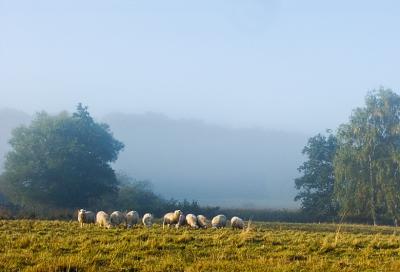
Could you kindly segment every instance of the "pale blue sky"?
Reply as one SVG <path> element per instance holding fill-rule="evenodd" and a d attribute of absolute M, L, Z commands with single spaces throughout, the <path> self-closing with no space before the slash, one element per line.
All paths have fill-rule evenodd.
<path fill-rule="evenodd" d="M 195 118 L 214 123 L 240 127 L 254 126 L 312 133 L 335 127 L 346 120 L 354 107 L 361 105 L 367 91 L 382 86 L 400 90 L 400 1 L 288 1 L 231 0 L 171 1 L 160 0 L 126 1 L 36 1 L 0 0 L 0 107 L 17 108 L 31 113 L 43 109 L 53 112 L 64 109 L 71 110 L 80 101 L 88 105 L 94 114 L 99 115 L 114 111 L 138 113 L 150 111 L 163 113 L 174 118 Z"/>

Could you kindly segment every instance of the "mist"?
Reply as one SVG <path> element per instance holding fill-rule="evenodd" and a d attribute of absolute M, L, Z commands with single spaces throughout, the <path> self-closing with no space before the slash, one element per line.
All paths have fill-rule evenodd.
<path fill-rule="evenodd" d="M 174 120 L 160 114 L 154 114 L 140 115 L 113 114 L 106 116 L 105 121 L 111 125 L 116 137 L 120 138 L 126 145 L 126 149 L 115 166 L 140 179 L 150 179 L 158 192 L 180 199 L 195 199 L 205 204 L 225 206 L 246 207 L 292 208 L 296 206 L 293 201 L 295 192 L 292 180 L 297 176 L 297 167 L 302 161 L 301 150 L 307 137 L 301 134 L 255 129 L 235 129 L 206 124 L 198 120 Z"/>
<path fill-rule="evenodd" d="M 295 193 L 293 180 L 298 174 L 296 169 L 302 161 L 301 150 L 307 139 L 306 135 L 296 133 L 259 129 L 243 129 L 231 128 L 208 124 L 200 120 L 188 119 L 172 119 L 165 115 L 156 113 L 134 114 L 110 113 L 100 119 L 109 125 L 116 138 L 124 142 L 125 148 L 113 166 L 115 170 L 126 174 L 138 180 L 146 180 L 151 182 L 155 191 L 165 197 L 180 200 L 195 200 L 204 205 L 216 205 L 224 207 L 269 208 L 294 208 L 298 205 L 293 200 Z M 0 157 L 4 158 L 5 152 L 10 149 L 7 144 L 12 128 L 28 123 L 32 116 L 13 110 L 2 110 L 0 114 L 0 119 L 4 125 L 0 133 Z"/>
<path fill-rule="evenodd" d="M 7 142 L 13 127 L 28 123 L 34 113 L 43 110 L 53 114 L 65 110 L 72 112 L 79 101 L 88 106 L 94 118 L 109 124 L 116 137 L 127 145 L 114 167 L 137 179 L 150 180 L 156 191 L 166 197 L 194 199 L 206 204 L 255 207 L 298 207 L 292 200 L 295 194 L 293 180 L 298 174 L 296 169 L 303 161 L 301 151 L 308 138 L 327 129 L 334 129 L 346 121 L 354 108 L 361 105 L 366 93 L 381 86 L 400 90 L 397 67 L 400 62 L 398 29 L 400 4 L 395 1 L 337 1 L 328 4 L 317 1 L 203 1 L 199 3 L 180 1 L 78 1 L 58 2 L 44 1 L 4 1 L 0 3 L 0 159 L 9 149 Z"/>

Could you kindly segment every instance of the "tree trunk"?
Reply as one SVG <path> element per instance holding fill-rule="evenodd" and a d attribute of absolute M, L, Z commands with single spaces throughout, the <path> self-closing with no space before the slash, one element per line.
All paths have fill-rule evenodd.
<path fill-rule="evenodd" d="M 375 197 L 375 188 L 373 180 L 372 163 L 372 159 L 370 154 L 369 157 L 369 173 L 370 183 L 371 189 L 370 187 L 371 196 L 371 200 L 370 198 L 371 204 L 370 202 L 371 210 L 371 214 L 374 226 L 377 226 L 376 210 Z"/>

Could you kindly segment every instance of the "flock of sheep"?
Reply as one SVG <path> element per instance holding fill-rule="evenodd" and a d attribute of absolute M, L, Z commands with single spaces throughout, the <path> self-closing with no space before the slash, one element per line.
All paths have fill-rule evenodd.
<path fill-rule="evenodd" d="M 103 211 L 99 211 L 95 216 L 94 212 L 81 209 L 78 212 L 78 221 L 82 228 L 84 224 L 96 224 L 102 227 L 108 228 L 115 227 L 122 225 L 128 228 L 130 228 L 140 223 L 139 213 L 135 211 L 132 211 L 125 213 L 119 211 L 115 211 L 109 215 Z M 209 220 L 204 216 L 202 215 L 187 214 L 186 216 L 179 210 L 165 214 L 163 218 L 163 228 L 173 226 L 177 228 L 184 226 L 188 226 L 195 229 L 202 228 L 207 228 L 210 224 Z M 227 219 L 225 215 L 217 215 L 211 220 L 211 226 L 214 228 L 222 228 L 226 227 Z M 244 229 L 245 225 L 243 220 L 237 216 L 231 217 L 231 227 L 235 229 Z M 145 227 L 152 227 L 154 218 L 152 214 L 147 213 L 142 217 L 142 222 Z"/>

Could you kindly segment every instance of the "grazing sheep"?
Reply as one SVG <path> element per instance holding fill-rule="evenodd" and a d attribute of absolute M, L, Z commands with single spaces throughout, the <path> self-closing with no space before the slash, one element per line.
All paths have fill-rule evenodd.
<path fill-rule="evenodd" d="M 131 211 L 126 214 L 127 229 L 128 228 L 130 228 L 135 225 L 139 223 L 140 220 L 139 213 L 135 211 Z"/>
<path fill-rule="evenodd" d="M 196 229 L 199 228 L 197 221 L 197 217 L 193 214 L 189 214 L 187 215 L 186 216 L 186 221 L 189 226 Z"/>
<path fill-rule="evenodd" d="M 236 216 L 235 216 L 231 218 L 231 227 L 234 229 L 244 229 L 245 225 L 243 220 L 240 218 Z"/>
<path fill-rule="evenodd" d="M 110 217 L 108 214 L 103 211 L 99 211 L 96 216 L 96 223 L 101 227 L 111 228 Z"/>
<path fill-rule="evenodd" d="M 207 228 L 208 224 L 208 222 L 207 218 L 203 215 L 198 215 L 197 218 L 197 222 L 200 228 Z"/>
<path fill-rule="evenodd" d="M 178 222 L 175 226 L 177 228 L 182 227 L 180 226 L 185 226 L 187 222 L 186 223 L 186 219 L 184 215 L 182 213 L 179 217 Z"/>
<path fill-rule="evenodd" d="M 214 217 L 211 222 L 213 228 L 224 228 L 226 226 L 226 222 L 227 220 L 225 215 L 218 215 Z"/>
<path fill-rule="evenodd" d="M 168 227 L 172 224 L 177 224 L 179 221 L 179 216 L 183 214 L 180 210 L 176 210 L 173 212 L 171 212 L 164 215 L 163 222 L 163 230 L 166 224 Z"/>
<path fill-rule="evenodd" d="M 124 214 L 122 212 L 118 211 L 113 211 L 115 212 L 111 213 L 110 218 L 111 225 L 115 227 L 116 226 L 118 226 L 122 224 L 126 226 L 126 218 Z"/>
<path fill-rule="evenodd" d="M 78 212 L 78 222 L 79 222 L 81 227 L 83 227 L 84 224 L 88 224 L 95 223 L 95 214 L 93 212 L 84 210 L 85 209 L 80 209 Z"/>
<path fill-rule="evenodd" d="M 143 217 L 142 219 L 143 225 L 147 227 L 151 227 L 153 223 L 153 215 L 149 213 L 146 213 Z"/>

